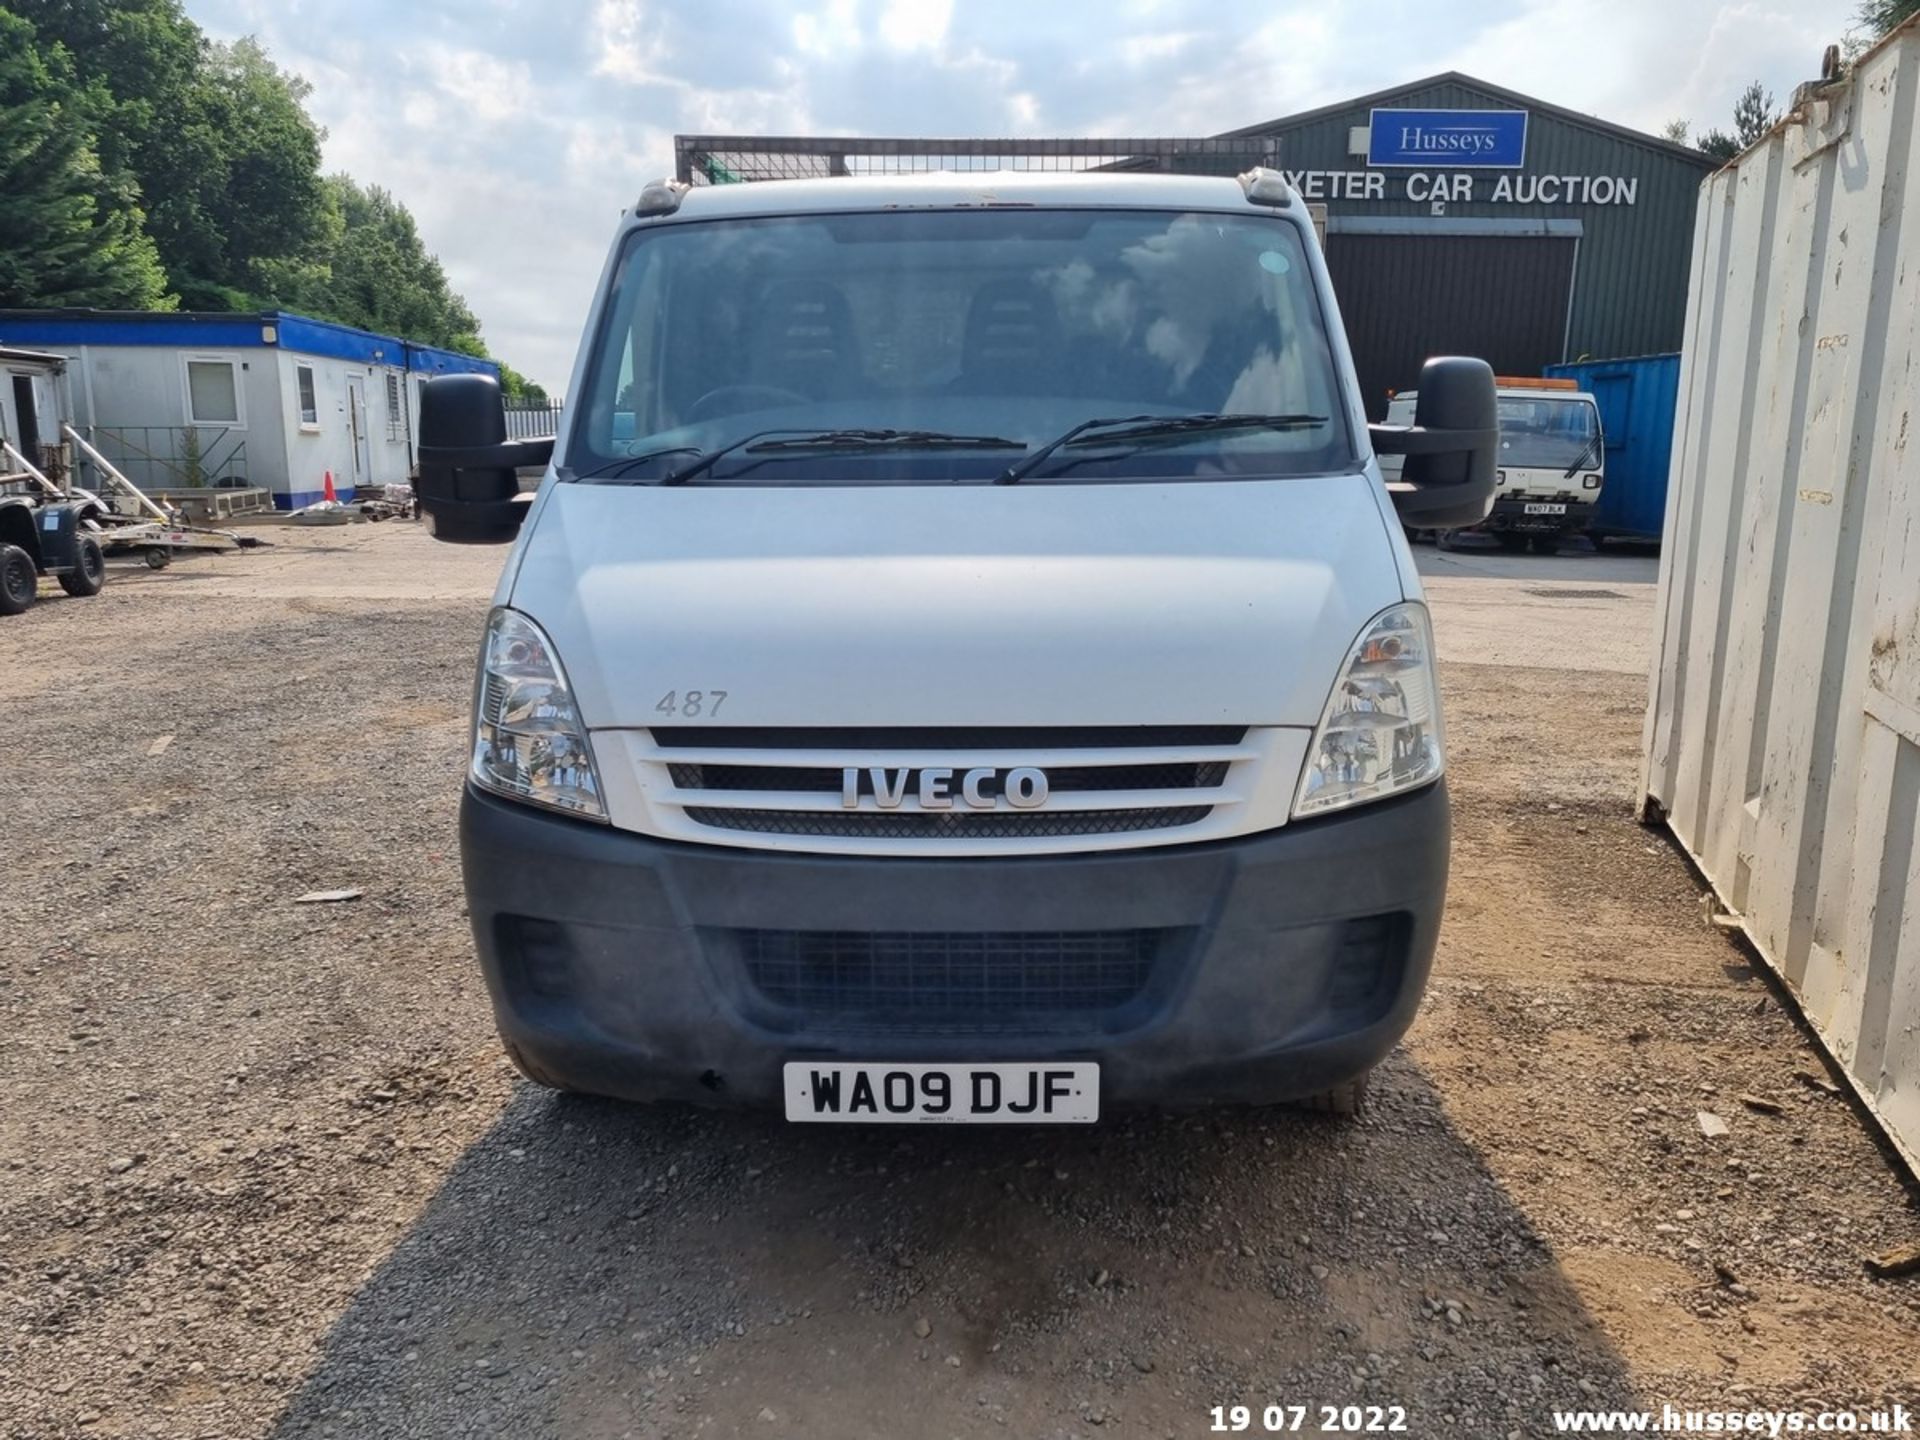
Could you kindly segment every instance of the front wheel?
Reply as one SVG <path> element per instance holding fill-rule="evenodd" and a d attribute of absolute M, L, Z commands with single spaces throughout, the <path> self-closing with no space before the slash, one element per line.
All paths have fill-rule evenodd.
<path fill-rule="evenodd" d="M 26 550 L 10 544 L 0 544 L 0 615 L 15 615 L 23 612 L 33 604 L 37 596 L 38 580 L 37 569 L 33 560 Z"/>
<path fill-rule="evenodd" d="M 98 541 L 91 536 L 84 535 L 79 538 L 77 563 L 74 569 L 58 576 L 58 583 L 69 596 L 84 598 L 97 595 L 104 586 L 106 575 L 103 550 Z"/>
<path fill-rule="evenodd" d="M 1372 1073 L 1368 1071 L 1328 1090 L 1297 1102 L 1297 1108 L 1311 1112 L 1322 1113 L 1344 1118 L 1349 1118 L 1359 1114 L 1365 1105 Z"/>
<path fill-rule="evenodd" d="M 550 1076 L 503 1034 L 500 1038 L 504 1051 L 516 1071 L 527 1080 L 543 1088 L 562 1094 L 576 1094 L 583 1093 Z"/>

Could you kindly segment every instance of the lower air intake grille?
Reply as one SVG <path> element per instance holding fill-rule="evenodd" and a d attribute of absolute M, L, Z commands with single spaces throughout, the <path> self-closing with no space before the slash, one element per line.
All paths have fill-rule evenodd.
<path fill-rule="evenodd" d="M 1195 824 L 1209 816 L 1212 806 L 1193 805 L 1130 810 L 981 813 L 942 812 L 937 814 L 728 809 L 708 806 L 689 806 L 684 813 L 697 824 L 733 830 L 783 835 L 849 837 L 867 839 L 1003 839 L 1111 834 L 1175 828 Z"/>
<path fill-rule="evenodd" d="M 866 932 L 743 929 L 718 932 L 732 946 L 754 991 L 786 1024 L 831 1030 L 939 1033 L 982 1029 L 1034 1033 L 1091 1033 L 1123 1027 L 1132 1004 L 1144 997 L 1161 959 L 1185 947 L 1193 932 L 1185 929 L 1043 932 Z"/>

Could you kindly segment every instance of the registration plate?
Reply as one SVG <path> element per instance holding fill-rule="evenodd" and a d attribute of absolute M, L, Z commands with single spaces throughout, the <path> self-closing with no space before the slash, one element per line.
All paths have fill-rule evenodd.
<path fill-rule="evenodd" d="M 1093 1062 L 945 1064 L 831 1063 L 788 1062 L 784 1068 L 786 1118 L 791 1122 L 1071 1124 L 1095 1123 L 1099 1112 L 1099 1066 Z"/>
<path fill-rule="evenodd" d="M 1567 506 L 1563 503 L 1525 503 L 1524 508 L 1525 515 L 1539 515 L 1552 516 L 1565 515 Z"/>

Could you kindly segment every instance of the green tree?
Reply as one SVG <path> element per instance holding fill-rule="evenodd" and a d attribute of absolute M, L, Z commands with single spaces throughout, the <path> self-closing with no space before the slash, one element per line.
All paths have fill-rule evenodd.
<path fill-rule="evenodd" d="M 1742 91 L 1734 106 L 1734 133 L 1730 134 L 1716 127 L 1693 139 L 1689 138 L 1690 122 L 1680 118 L 1670 122 L 1663 130 L 1664 137 L 1678 144 L 1690 144 L 1703 153 L 1723 162 L 1730 160 L 1766 135 L 1779 120 L 1773 95 L 1765 90 L 1761 82 L 1755 79 Z M 1911 4 L 1920 5 L 1920 0 L 1910 0 Z"/>
<path fill-rule="evenodd" d="M 1755 80 L 1746 87 L 1736 101 L 1734 112 L 1736 139 L 1741 149 L 1748 147 L 1766 135 L 1778 121 L 1779 115 L 1774 106 L 1774 96 L 1765 90 L 1760 81 Z"/>
<path fill-rule="evenodd" d="M 1856 14 L 1860 22 L 1876 38 L 1888 34 L 1897 26 L 1920 11 L 1920 0 L 1864 0 Z"/>
<path fill-rule="evenodd" d="M 1705 133 L 1695 143 L 1695 148 L 1708 155 L 1723 162 L 1733 159 L 1743 147 L 1736 138 L 1719 129 L 1715 128 Z"/>
<path fill-rule="evenodd" d="M 499 362 L 501 387 L 506 400 L 512 404 L 535 407 L 550 404 L 549 397 L 543 386 L 529 379 L 506 363 Z"/>
<path fill-rule="evenodd" d="M 31 21 L 45 40 L 58 42 L 72 55 L 75 70 L 94 95 L 103 164 L 110 173 L 130 173 L 139 185 L 147 226 L 171 277 L 213 276 L 220 270 L 221 236 L 204 203 L 220 184 L 222 139 L 201 100 L 205 41 L 176 0 L 5 0 L 8 6 Z"/>
<path fill-rule="evenodd" d="M 439 261 L 426 250 L 411 212 L 389 193 L 377 186 L 361 186 L 346 175 L 334 175 L 325 182 L 331 207 L 339 222 L 339 233 L 326 260 L 326 278 L 307 296 L 311 305 L 336 320 L 486 357 L 478 320 L 462 297 L 451 289 Z"/>
<path fill-rule="evenodd" d="M 275 67 L 257 41 L 249 36 L 228 45 L 211 45 L 204 64 L 200 103 L 229 143 L 223 148 L 219 191 L 204 198 L 203 209 L 222 239 L 215 270 L 205 278 L 255 296 L 284 282 L 289 269 L 306 265 L 330 234 L 328 208 L 320 168 L 322 132 L 304 110 L 310 84 Z"/>
<path fill-rule="evenodd" d="M 73 55 L 77 74 L 103 99 L 97 119 L 106 168 L 133 174 L 148 212 L 147 226 L 173 283 L 192 308 L 250 308 L 263 298 L 260 288 L 284 283 L 320 241 L 326 211 L 319 170 L 322 133 L 305 112 L 306 82 L 276 68 L 256 40 L 211 46 L 176 0 L 6 0 Z"/>
<path fill-rule="evenodd" d="M 146 233 L 133 182 L 103 166 L 94 144 L 92 112 L 105 105 L 104 97 L 81 86 L 65 49 L 40 37 L 28 20 L 0 7 L 0 197 L 0 305 L 26 307 L 170 308 L 172 302 L 156 248 Z"/>

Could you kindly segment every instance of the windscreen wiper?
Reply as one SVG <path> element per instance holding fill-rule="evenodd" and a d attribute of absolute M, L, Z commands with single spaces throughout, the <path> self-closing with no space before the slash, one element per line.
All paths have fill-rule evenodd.
<path fill-rule="evenodd" d="M 1328 416 L 1301 413 L 1291 414 L 1229 413 L 1203 412 L 1184 415 L 1141 415 L 1093 418 L 1082 422 L 1019 459 L 996 478 L 998 484 L 1015 484 L 1033 473 L 1062 447 L 1078 443 L 1123 444 L 1145 444 L 1157 441 L 1177 441 L 1191 435 L 1256 430 L 1290 430 L 1328 423 Z"/>
<path fill-rule="evenodd" d="M 1574 461 L 1563 474 L 1563 479 L 1570 479 L 1578 471 L 1584 467 L 1587 463 L 1601 437 L 1598 432 L 1589 437 L 1588 441 Z"/>
<path fill-rule="evenodd" d="M 775 429 L 751 433 L 708 452 L 662 476 L 660 485 L 678 484 L 707 471 L 727 455 L 742 451 L 765 458 L 776 458 L 783 455 L 831 453 L 875 449 L 1025 449 L 1023 442 L 997 436 L 967 435 L 925 430 L 875 429 Z"/>
<path fill-rule="evenodd" d="M 697 446 L 675 446 L 650 451 L 617 459 L 597 468 L 570 477 L 573 483 L 615 483 L 624 478 L 629 470 L 646 462 L 678 454 L 699 455 L 703 453 Z"/>

